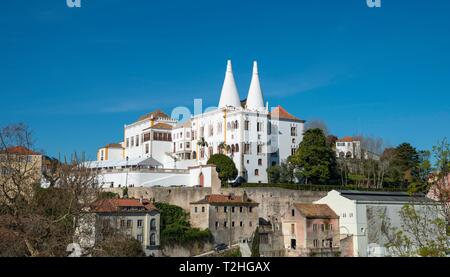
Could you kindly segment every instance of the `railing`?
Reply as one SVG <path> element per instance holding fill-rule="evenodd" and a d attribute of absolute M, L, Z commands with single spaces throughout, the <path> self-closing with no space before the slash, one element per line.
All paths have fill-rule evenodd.
<path fill-rule="evenodd" d="M 106 169 L 100 170 L 100 173 L 164 173 L 183 174 L 188 174 L 190 170 L 184 169 L 159 169 L 139 168 L 121 168 L 119 169 Z"/>

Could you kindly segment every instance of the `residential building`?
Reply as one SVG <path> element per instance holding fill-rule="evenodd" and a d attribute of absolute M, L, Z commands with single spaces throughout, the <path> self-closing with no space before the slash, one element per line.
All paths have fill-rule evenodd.
<path fill-rule="evenodd" d="M 365 159 L 380 160 L 380 154 L 375 153 L 369 149 L 368 149 L 367 145 L 363 145 L 363 142 L 361 138 L 348 136 L 337 140 L 335 146 L 336 154 L 338 158 L 351 159 Z"/>
<path fill-rule="evenodd" d="M 205 198 L 199 201 L 191 203 L 190 216 L 190 222 L 192 227 L 203 229 L 209 229 L 213 235 L 215 242 L 218 243 L 235 244 L 240 242 L 245 243 L 251 240 L 258 226 L 259 222 L 258 208 L 259 204 L 252 200 L 245 193 L 241 196 L 237 196 L 232 194 L 228 195 L 215 194 L 206 196 Z"/>
<path fill-rule="evenodd" d="M 281 218 L 285 249 L 287 249 L 287 256 L 324 256 L 331 257 L 340 255 L 339 217 L 327 204 L 311 204 L 293 203 Z"/>
<path fill-rule="evenodd" d="M 0 152 L 0 188 L 0 201 L 4 201 L 8 199 L 4 193 L 8 191 L 9 197 L 15 197 L 15 194 L 19 193 L 28 198 L 33 196 L 33 186 L 42 183 L 43 161 L 43 156 L 39 153 L 35 152 L 24 147 L 19 146 L 17 147 L 10 147 Z"/>
<path fill-rule="evenodd" d="M 92 238 L 94 242 L 102 239 L 102 233 L 97 231 L 102 229 L 105 225 L 109 226 L 120 232 L 141 242 L 143 249 L 147 256 L 158 256 L 160 253 L 160 212 L 149 200 L 141 198 L 142 199 L 109 199 L 101 200 L 94 205 L 92 212 L 95 216 L 95 223 L 92 225 L 95 229 L 92 234 Z"/>
<path fill-rule="evenodd" d="M 317 204 L 327 204 L 340 217 L 339 222 L 339 227 L 342 240 L 346 240 L 345 244 L 353 247 L 352 255 L 356 257 L 377 256 L 389 255 L 389 251 L 386 247 L 387 239 L 384 233 L 385 227 L 388 223 L 393 227 L 398 228 L 402 228 L 402 220 L 399 213 L 406 204 L 413 205 L 417 211 L 425 208 L 430 205 L 435 205 L 434 201 L 426 197 L 422 194 L 411 195 L 405 192 L 377 192 L 357 191 L 333 190 L 321 199 L 315 202 Z M 347 241 L 351 236 L 352 242 Z"/>
<path fill-rule="evenodd" d="M 123 160 L 125 156 L 125 150 L 122 145 L 123 144 L 115 143 L 111 143 L 99 149 L 97 155 L 97 160 L 100 161 L 116 161 Z"/>

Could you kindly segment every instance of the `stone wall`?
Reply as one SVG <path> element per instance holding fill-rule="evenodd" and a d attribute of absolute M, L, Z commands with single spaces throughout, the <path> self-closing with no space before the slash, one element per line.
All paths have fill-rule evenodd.
<path fill-rule="evenodd" d="M 204 244 L 202 243 L 195 243 L 191 246 L 179 246 L 181 245 L 166 246 L 162 251 L 162 256 L 165 257 L 191 257 L 199 255 L 210 251 L 214 249 L 213 245 L 209 243 Z"/>
<path fill-rule="evenodd" d="M 259 188 L 224 188 L 220 189 L 221 194 L 226 194 L 233 193 L 236 195 L 242 195 L 245 191 L 250 198 L 260 204 L 259 207 L 259 216 L 269 220 L 274 217 L 279 218 L 289 207 L 293 203 L 311 203 L 325 196 L 328 192 L 291 190 L 276 188 L 261 187 Z M 138 198 L 142 196 L 148 199 L 155 199 L 156 202 L 163 202 L 181 207 L 188 212 L 190 211 L 190 203 L 201 200 L 207 195 L 212 193 L 212 188 L 195 188 L 191 187 L 173 188 L 139 188 L 128 188 L 128 193 L 129 197 Z M 118 188 L 104 189 L 122 195 L 122 189 Z"/>

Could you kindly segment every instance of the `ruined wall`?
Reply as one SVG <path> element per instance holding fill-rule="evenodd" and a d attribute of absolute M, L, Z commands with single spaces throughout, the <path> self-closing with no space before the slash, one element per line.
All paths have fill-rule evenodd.
<path fill-rule="evenodd" d="M 242 195 L 245 191 L 250 198 L 260 204 L 258 209 L 259 211 L 259 216 L 269 220 L 274 217 L 278 218 L 286 211 L 292 203 L 311 203 L 325 196 L 328 192 L 310 191 L 302 191 L 273 188 L 267 188 L 262 187 L 258 188 L 224 188 L 220 189 L 221 194 L 226 194 L 233 193 L 237 195 Z M 180 206 L 188 212 L 190 212 L 190 203 L 201 200 L 207 195 L 212 193 L 211 188 L 194 188 L 190 187 L 176 188 L 154 188 L 128 188 L 128 193 L 129 197 L 138 198 L 142 196 L 148 199 L 155 199 L 156 202 L 163 202 L 174 205 Z M 118 188 L 105 189 L 104 190 L 122 194 L 122 189 Z"/>

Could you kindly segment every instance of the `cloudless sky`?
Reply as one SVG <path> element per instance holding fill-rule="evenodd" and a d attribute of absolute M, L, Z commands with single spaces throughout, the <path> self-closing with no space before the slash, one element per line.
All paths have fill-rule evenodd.
<path fill-rule="evenodd" d="M 327 123 L 331 132 L 339 136 L 362 134 L 380 137 L 391 147 L 407 140 L 419 149 L 429 149 L 439 140 L 450 135 L 450 0 L 383 0 L 381 9 L 368 9 L 365 0 L 207 0 L 82 0 L 82 9 L 68 9 L 65 0 L 3 1 L 0 7 L 0 126 L 23 121 L 34 131 L 37 147 L 54 156 L 60 153 L 85 152 L 93 159 L 99 146 L 123 140 L 123 125 L 131 123 L 141 115 L 159 108 L 170 114 L 174 107 L 186 106 L 193 110 L 193 98 L 202 98 L 206 107 L 218 105 L 227 59 L 233 59 L 234 72 L 241 98 L 246 98 L 251 78 L 252 60 L 259 60 L 261 81 L 266 99 L 271 107 L 281 105 L 294 115 L 307 120 L 321 119 Z"/>

